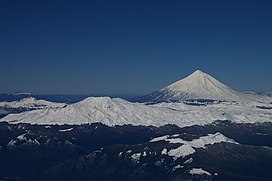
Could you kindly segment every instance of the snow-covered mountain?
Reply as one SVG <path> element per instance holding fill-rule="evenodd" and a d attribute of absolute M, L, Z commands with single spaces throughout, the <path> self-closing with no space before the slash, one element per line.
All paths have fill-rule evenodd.
<path fill-rule="evenodd" d="M 37 110 L 25 112 L 18 114 L 9 114 L 0 121 L 15 122 L 20 122 L 42 124 L 87 124 L 96 122 L 100 122 L 107 125 L 121 125 L 125 124 L 142 125 L 154 125 L 161 126 L 159 125 L 169 124 L 168 119 L 171 123 L 175 123 L 171 120 L 177 120 L 177 118 L 174 118 L 173 110 L 168 109 L 168 108 L 148 106 L 143 104 L 129 102 L 122 99 L 116 98 L 112 99 L 108 97 L 89 97 L 77 103 L 71 104 L 65 107 L 61 108 L 47 109 Z"/>
<path fill-rule="evenodd" d="M 7 101 L 1 102 L 0 103 L 0 108 L 17 109 L 17 108 L 24 109 L 36 109 L 47 108 L 51 108 L 62 107 L 66 105 L 67 104 L 61 103 L 57 103 L 51 102 L 44 100 L 36 100 L 38 99 L 31 97 L 27 97 L 29 98 L 25 98 L 18 101 L 6 102 Z"/>
<path fill-rule="evenodd" d="M 62 107 L 50 108 L 46 108 L 24 112 L 17 114 L 10 114 L 0 120 L 12 123 L 16 123 L 47 124 L 68 124 L 72 125 L 87 124 L 98 122 L 111 126 L 116 125 L 132 124 L 133 125 L 147 125 L 160 126 L 168 124 L 174 124 L 183 127 L 193 125 L 202 125 L 210 123 L 217 120 L 229 120 L 235 122 L 243 122 L 247 123 L 260 122 L 272 122 L 272 109 L 264 109 L 270 106 L 270 104 L 260 103 L 247 103 L 223 102 L 201 106 L 189 105 L 185 103 L 162 103 L 150 105 L 129 102 L 119 98 L 99 97 L 89 97 L 77 103 L 67 105 Z"/>
<path fill-rule="evenodd" d="M 272 98 L 268 96 L 255 95 L 253 94 L 240 92 L 233 89 L 225 85 L 208 74 L 203 72 L 199 70 L 197 70 L 187 77 L 172 84 L 148 95 L 142 97 L 140 101 L 149 102 L 181 102 L 187 100 L 195 100 L 199 99 L 232 101 L 259 101 L 263 102 L 272 101 Z"/>

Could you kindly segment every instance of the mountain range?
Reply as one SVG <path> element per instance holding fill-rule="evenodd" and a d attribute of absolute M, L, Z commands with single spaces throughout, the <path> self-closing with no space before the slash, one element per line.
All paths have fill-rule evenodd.
<path fill-rule="evenodd" d="M 245 93 L 234 90 L 223 84 L 207 74 L 198 70 L 187 77 L 149 95 L 145 96 L 145 103 L 134 103 L 119 98 L 99 97 L 90 97 L 78 102 L 70 104 L 53 103 L 47 101 L 37 100 L 33 98 L 28 98 L 18 101 L 0 104 L 0 108 L 4 109 L 7 105 L 15 107 L 18 105 L 21 107 L 29 107 L 29 111 L 25 111 L 15 114 L 9 114 L 0 120 L 12 123 L 50 124 L 89 124 L 99 122 L 110 126 L 127 124 L 138 125 L 147 125 L 160 126 L 168 124 L 174 124 L 183 127 L 197 124 L 201 125 L 208 124 L 217 120 L 228 120 L 240 123 L 241 122 L 251 123 L 254 122 L 271 122 L 271 106 L 272 98 L 268 96 Z"/>
<path fill-rule="evenodd" d="M 0 180 L 9 181 L 31 180 L 35 181 L 100 180 L 98 181 L 115 180 L 187 181 L 221 180 L 260 181 L 271 181 L 272 157 L 272 98 L 267 94 L 257 94 L 253 92 L 246 92 L 237 91 L 225 85 L 206 73 L 197 70 L 187 77 L 150 94 L 137 98 L 133 102 L 119 98 L 101 97 L 82 97 L 77 101 L 68 101 L 67 97 L 53 97 L 54 100 L 66 100 L 61 103 L 48 101 L 26 93 L 18 93 L 8 98 L 21 98 L 17 100 L 0 102 Z"/>

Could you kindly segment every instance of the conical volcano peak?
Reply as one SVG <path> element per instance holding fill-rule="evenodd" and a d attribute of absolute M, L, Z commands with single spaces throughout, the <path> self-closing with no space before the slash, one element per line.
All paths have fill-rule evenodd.
<path fill-rule="evenodd" d="M 201 99 L 224 100 L 240 100 L 239 93 L 233 90 L 208 74 L 203 72 L 200 70 L 196 70 L 191 74 L 183 79 L 177 81 L 165 87 L 160 90 L 155 92 L 148 96 L 152 102 L 161 102 L 165 101 L 169 102 L 174 101 L 182 101 L 192 99 Z"/>
<path fill-rule="evenodd" d="M 174 91 L 184 91 L 188 92 L 204 90 L 208 91 L 214 89 L 214 87 L 227 87 L 208 74 L 203 72 L 199 70 L 197 70 L 191 74 L 183 79 L 176 82 L 164 88 L 166 89 Z"/>
<path fill-rule="evenodd" d="M 187 77 L 186 78 L 192 77 L 195 78 L 206 78 L 204 77 L 208 78 L 206 77 L 212 77 L 210 75 L 200 70 L 197 70 L 195 71 Z"/>
<path fill-rule="evenodd" d="M 140 101 L 143 102 L 151 102 L 155 103 L 162 102 L 182 102 L 188 100 L 204 100 L 237 101 L 262 101 L 268 98 L 261 98 L 257 96 L 246 94 L 242 92 L 234 90 L 217 80 L 209 74 L 204 72 L 200 70 L 195 70 L 194 72 L 186 77 L 171 84 L 163 88 L 152 93 L 142 97 Z"/>
<path fill-rule="evenodd" d="M 195 71 L 190 75 L 195 74 L 193 75 L 198 75 L 207 74 L 205 73 L 204 72 L 200 70 L 197 70 Z"/>

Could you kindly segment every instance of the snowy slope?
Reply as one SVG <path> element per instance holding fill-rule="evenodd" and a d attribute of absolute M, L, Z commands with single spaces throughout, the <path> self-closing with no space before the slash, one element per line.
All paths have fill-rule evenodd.
<path fill-rule="evenodd" d="M 168 123 L 167 120 L 171 120 L 175 115 L 170 115 L 174 112 L 166 108 L 156 107 L 150 107 L 142 104 L 132 103 L 118 98 L 112 99 L 108 97 L 91 97 L 83 100 L 77 103 L 72 104 L 62 108 L 47 109 L 37 110 L 26 112 L 18 114 L 11 114 L 2 119 L 2 121 L 11 121 L 32 123 L 43 124 L 85 124 L 90 123 L 99 122 L 103 123 L 107 125 L 121 125 L 125 124 L 142 125 L 163 125 Z"/>
<path fill-rule="evenodd" d="M 171 144 L 175 144 L 179 143 L 182 144 L 182 145 L 176 148 L 169 150 L 165 150 L 163 154 L 167 154 L 172 157 L 175 160 L 181 157 L 185 157 L 189 155 L 193 154 L 196 152 L 195 148 L 206 148 L 206 145 L 212 145 L 216 143 L 225 142 L 231 143 L 238 144 L 238 143 L 226 137 L 222 134 L 218 132 L 219 133 L 211 134 L 195 139 L 191 141 L 187 141 L 180 138 L 175 138 L 175 136 L 172 136 L 172 138 L 168 138 L 171 136 L 167 135 L 155 138 L 149 141 L 151 142 L 166 141 L 170 143 Z"/>
<path fill-rule="evenodd" d="M 144 98 L 146 102 L 170 102 L 174 101 L 177 102 L 181 102 L 185 100 L 207 99 L 214 100 L 237 101 L 256 101 L 267 102 L 272 101 L 272 98 L 267 96 L 262 96 L 258 95 L 248 94 L 234 90 L 220 82 L 208 74 L 201 71 L 197 70 L 187 77 L 172 84 L 158 91 L 156 91 L 148 95 Z"/>
<path fill-rule="evenodd" d="M 44 100 L 38 100 L 32 97 L 28 97 L 30 98 L 25 98 L 18 101 L 8 102 L 0 102 L 0 107 L 7 108 L 17 108 L 32 109 L 36 109 L 47 108 L 62 107 L 66 105 L 63 103 L 57 103 L 51 102 Z"/>
<path fill-rule="evenodd" d="M 269 106 L 269 104 L 259 103 L 242 103 L 225 102 L 203 106 L 193 106 L 182 103 L 163 103 L 151 105 L 147 105 L 138 103 L 132 103 L 119 98 L 99 97 L 89 97 L 77 103 L 55 108 L 47 108 L 19 113 L 20 114 L 10 114 L 0 120 L 1 121 L 6 121 L 12 123 L 21 123 L 19 122 L 35 124 L 85 124 L 97 122 L 112 126 L 117 125 L 131 124 L 134 125 L 148 125 L 161 126 L 167 124 L 175 124 L 182 127 L 193 125 L 203 125 L 218 120 L 230 120 L 236 122 L 244 122 L 248 123 L 259 122 L 272 122 L 272 109 L 261 109 L 256 106 Z"/>

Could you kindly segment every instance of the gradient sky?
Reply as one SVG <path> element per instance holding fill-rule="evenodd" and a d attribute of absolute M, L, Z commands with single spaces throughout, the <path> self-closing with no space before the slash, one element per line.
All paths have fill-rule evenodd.
<path fill-rule="evenodd" d="M 161 1 L 157 0 L 91 1 L 47 0 L 43 1 L 15 0 L 0 1 L 0 93 L 10 93 L 18 91 L 25 91 L 38 94 L 47 93 L 80 94 L 116 94 L 131 93 L 142 94 L 152 92 L 186 76 L 198 69 L 208 73 L 224 83 L 238 90 L 272 91 L 272 0 L 227 0 L 204 0 L 169 0 Z"/>

